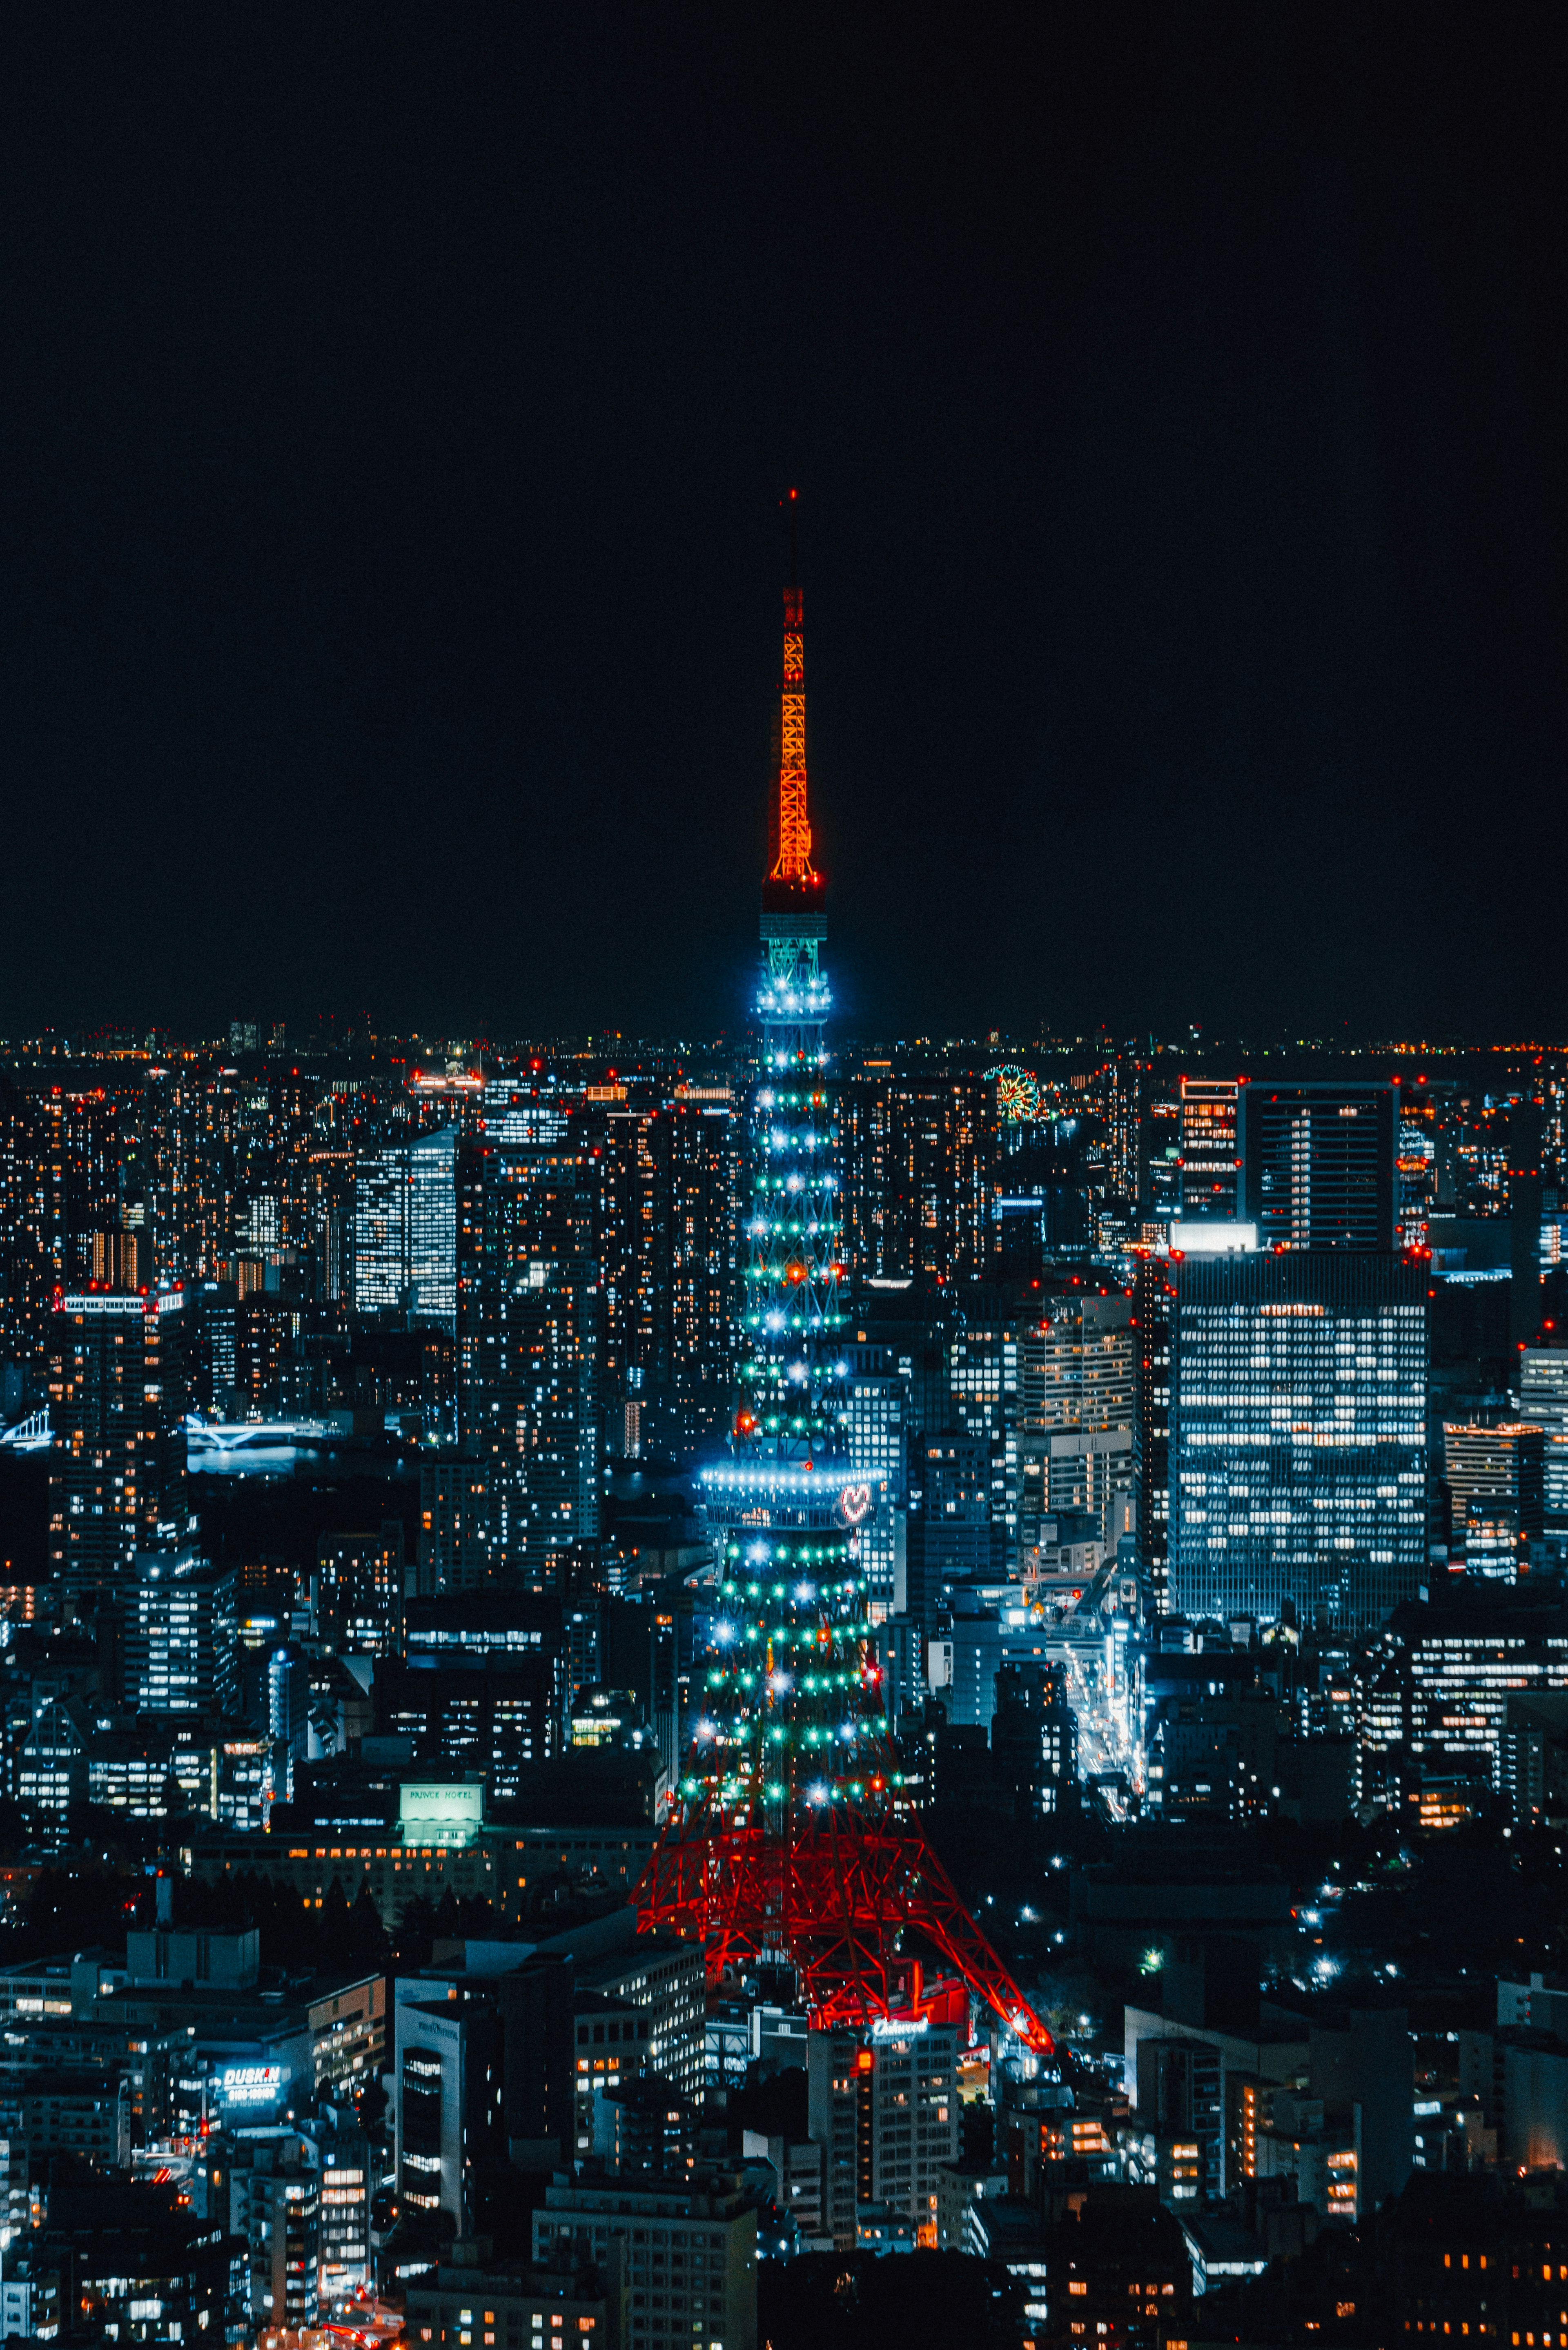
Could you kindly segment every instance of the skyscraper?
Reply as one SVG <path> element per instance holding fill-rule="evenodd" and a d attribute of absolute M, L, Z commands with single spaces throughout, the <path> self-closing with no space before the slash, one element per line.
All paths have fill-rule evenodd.
<path fill-rule="evenodd" d="M 355 1305 L 360 1315 L 401 1311 L 413 1320 L 436 1323 L 451 1331 L 455 1321 L 457 1225 L 456 1179 L 457 1128 L 450 1127 L 361 1159 L 355 1178 Z"/>
<path fill-rule="evenodd" d="M 579 1131 L 580 1181 L 590 1212 L 593 1255 L 599 1267 L 601 1295 L 601 1356 L 607 1408 L 633 1387 L 648 1409 L 664 1388 L 669 1374 L 670 1259 L 669 1199 L 670 1118 L 657 1102 L 630 1103 L 618 1087 L 609 1105 L 590 1097 L 575 1118 Z"/>
<path fill-rule="evenodd" d="M 904 1565 L 907 1491 L 905 1422 L 906 1388 L 884 1348 L 857 1345 L 851 1354 L 847 1394 L 849 1465 L 853 1482 L 867 1483 L 872 1502 L 862 1528 L 862 1546 L 874 1620 L 881 1620 L 899 1601 L 900 1578 Z"/>
<path fill-rule="evenodd" d="M 1288 1596 L 1308 1620 L 1320 1607 L 1338 1625 L 1376 1625 L 1418 1587 L 1426 1561 L 1427 1279 L 1423 1266 L 1388 1254 L 1319 1251 L 1186 1259 L 1171 1264 L 1171 1597 L 1179 1613 L 1220 1619 L 1240 1613 L 1276 1616 Z"/>
<path fill-rule="evenodd" d="M 458 1345 L 462 1383 L 458 1410 L 463 1452 L 486 1466 L 490 1580 L 553 1589 L 566 1552 L 598 1532 L 600 1428 L 597 1375 L 600 1298 L 588 1193 L 564 1109 L 524 1088 L 498 1083 L 486 1089 L 477 1206 L 480 1232 L 466 1233 Z"/>
<path fill-rule="evenodd" d="M 1394 1245 L 1397 1128 L 1396 1087 L 1385 1081 L 1279 1084 L 1255 1081 L 1241 1090 L 1240 1150 L 1244 1170 L 1244 1217 L 1257 1225 L 1260 1245 L 1314 1249 L 1387 1250 Z"/>
<path fill-rule="evenodd" d="M 1130 1497 L 1134 1482 L 1135 1345 L 1129 1302 L 1121 1291 L 1105 1295 L 1079 1287 L 1048 1299 L 1020 1334 L 1019 1375 L 1025 1501 L 1020 1513 L 1025 1549 L 1037 1543 L 1040 1513 L 1075 1509 L 1095 1514 L 1107 1547 L 1116 1539 L 1118 1498 Z"/>
<path fill-rule="evenodd" d="M 734 1372 L 732 1336 L 736 1301 L 737 1144 L 739 1122 L 727 1087 L 680 1087 L 668 1118 L 669 1219 L 668 1367 L 671 1418 L 677 1448 L 682 1452 L 711 1450 L 726 1430 Z"/>

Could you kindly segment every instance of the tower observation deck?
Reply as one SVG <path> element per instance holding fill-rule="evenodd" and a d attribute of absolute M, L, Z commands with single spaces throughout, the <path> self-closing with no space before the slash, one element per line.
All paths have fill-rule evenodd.
<path fill-rule="evenodd" d="M 821 956 L 826 941 L 825 877 L 813 867 L 807 803 L 803 604 L 798 588 L 785 589 L 774 862 L 763 884 L 756 1077 L 751 1094 L 742 1219 L 744 1284 L 739 1389 L 728 1456 L 702 1472 L 720 1575 L 708 1652 L 693 1673 L 693 1739 L 670 1824 L 636 1892 L 640 1924 L 704 1940 L 711 1982 L 725 1983 L 763 1963 L 793 1966 L 816 2022 L 866 2027 L 908 1996 L 932 1960 L 987 2002 L 1030 2048 L 1049 2052 L 1050 2037 L 975 1925 L 917 1824 L 897 1807 L 898 1770 L 860 1552 L 874 1492 L 848 1469 L 839 1097 L 825 1036 L 832 999 Z"/>

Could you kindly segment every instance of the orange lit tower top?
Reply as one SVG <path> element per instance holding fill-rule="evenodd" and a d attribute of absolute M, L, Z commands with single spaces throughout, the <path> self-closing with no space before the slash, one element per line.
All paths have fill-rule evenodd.
<path fill-rule="evenodd" d="M 808 818 L 802 595 L 797 586 L 784 589 L 778 809 L 778 855 L 770 878 L 775 881 L 796 883 L 814 878 L 810 858 L 811 835 Z"/>
<path fill-rule="evenodd" d="M 811 858 L 812 837 L 808 811 L 805 694 L 802 591 L 795 580 L 794 534 L 797 493 L 792 489 L 785 503 L 790 516 L 792 546 L 791 583 L 784 591 L 784 629 L 778 743 L 778 786 L 774 815 L 776 854 L 763 887 L 763 915 L 784 916 L 809 909 L 820 918 L 826 878 L 814 868 Z M 764 922 L 764 938 L 777 934 Z"/>

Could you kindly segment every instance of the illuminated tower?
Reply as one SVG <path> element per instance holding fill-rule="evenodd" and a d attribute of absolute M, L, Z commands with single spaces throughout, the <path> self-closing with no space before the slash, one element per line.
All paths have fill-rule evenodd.
<path fill-rule="evenodd" d="M 864 2026 L 884 2013 L 932 1951 L 1034 2048 L 1049 2050 L 1048 2035 L 975 1927 L 919 1829 L 895 1814 L 893 1765 L 882 1677 L 873 1651 L 862 1544 L 874 1493 L 848 1470 L 849 1364 L 843 1347 L 839 1102 L 824 1037 L 831 996 L 823 969 L 825 880 L 813 866 L 807 810 L 802 598 L 794 586 L 785 591 L 775 858 L 763 887 L 758 1073 L 752 1095 L 743 1218 L 745 1264 L 739 1390 L 729 1457 L 703 1473 L 721 1571 L 710 1649 L 693 1679 L 693 1742 L 672 1820 L 637 1892 L 640 1923 L 705 1940 L 710 1978 L 720 1981 L 768 1959 L 793 1964 L 818 2023 Z"/>

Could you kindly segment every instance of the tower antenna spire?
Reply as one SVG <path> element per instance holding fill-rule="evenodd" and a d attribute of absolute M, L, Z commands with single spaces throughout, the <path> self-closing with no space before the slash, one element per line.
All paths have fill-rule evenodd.
<path fill-rule="evenodd" d="M 810 861 L 811 832 L 808 816 L 804 657 L 803 598 L 798 583 L 797 542 L 798 492 L 792 488 L 784 502 L 790 518 L 790 584 L 784 588 L 778 796 L 778 856 L 768 880 L 798 889 L 821 885 Z"/>

